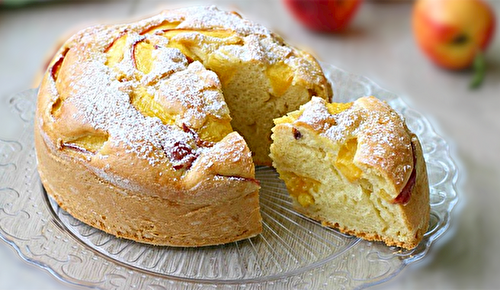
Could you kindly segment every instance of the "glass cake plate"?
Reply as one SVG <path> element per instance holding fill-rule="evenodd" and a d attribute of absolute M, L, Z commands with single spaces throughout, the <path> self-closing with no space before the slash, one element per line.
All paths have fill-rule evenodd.
<path fill-rule="evenodd" d="M 366 78 L 348 73 L 330 65 L 322 64 L 333 85 L 335 100 L 339 102 L 351 101 L 361 96 L 372 95 L 385 100 L 405 118 L 409 128 L 420 137 L 428 169 L 431 199 L 431 212 L 430 227 L 419 246 L 410 251 L 376 242 L 368 242 L 342 234 L 296 213 L 293 209 L 285 187 L 272 168 L 258 166 L 256 173 L 262 187 L 260 196 L 264 232 L 257 237 L 224 245 L 198 248 L 179 248 L 151 246 L 116 238 L 79 222 L 63 210 L 45 193 L 38 176 L 32 130 L 37 90 L 28 90 L 1 101 L 9 107 L 11 112 L 10 125 L 16 128 L 10 140 L 0 140 L 0 237 L 16 249 L 23 259 L 48 271 L 60 280 L 81 286 L 100 289 L 287 289 L 343 289 L 362 288 L 380 283 L 394 277 L 407 265 L 423 258 L 435 240 L 445 232 L 450 224 L 451 212 L 458 199 L 456 191 L 457 169 L 445 140 L 436 134 L 428 120 L 418 112 L 410 108 L 397 96 L 381 88 Z"/>

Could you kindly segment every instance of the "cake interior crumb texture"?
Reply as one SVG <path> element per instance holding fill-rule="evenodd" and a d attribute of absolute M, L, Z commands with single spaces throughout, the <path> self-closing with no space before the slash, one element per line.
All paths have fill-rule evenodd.
<path fill-rule="evenodd" d="M 411 248 L 416 246 L 427 229 L 429 218 L 429 192 L 425 164 L 418 139 L 406 127 L 400 117 L 391 110 L 386 104 L 371 97 L 347 104 L 330 104 L 318 99 L 314 99 L 300 109 L 276 120 L 276 125 L 273 131 L 271 153 L 273 163 L 287 187 L 296 209 L 303 214 L 348 234 L 352 234 L 368 240 L 383 241 L 389 245 Z M 403 193 L 408 200 L 401 201 Z"/>

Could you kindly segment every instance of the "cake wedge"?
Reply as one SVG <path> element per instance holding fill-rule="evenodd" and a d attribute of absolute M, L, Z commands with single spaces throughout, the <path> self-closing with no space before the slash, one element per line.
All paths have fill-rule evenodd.
<path fill-rule="evenodd" d="M 344 233 L 353 235 L 371 241 L 382 241 L 387 245 L 411 249 L 417 246 L 422 239 L 428 227 L 430 211 L 428 181 L 425 162 L 419 140 L 407 127 L 401 116 L 386 103 L 372 96 L 360 98 L 350 103 L 329 103 L 319 98 L 314 98 L 299 109 L 275 120 L 272 137 L 271 154 L 273 165 L 285 183 L 296 210 L 304 215 L 320 222 L 324 225 L 335 228 Z"/>

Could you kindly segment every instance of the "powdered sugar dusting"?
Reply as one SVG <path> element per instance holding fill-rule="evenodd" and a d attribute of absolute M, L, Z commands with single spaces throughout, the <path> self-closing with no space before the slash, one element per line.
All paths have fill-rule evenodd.
<path fill-rule="evenodd" d="M 209 113 L 218 118 L 222 118 L 230 113 L 224 101 L 223 96 L 216 88 L 220 87 L 220 83 L 216 75 L 212 72 L 206 71 L 199 61 L 190 64 L 186 70 L 178 72 L 166 81 L 161 83 L 155 97 L 158 102 L 169 108 L 170 112 L 181 116 L 175 121 L 180 125 L 184 124 L 194 128 L 200 128 L 205 121 Z"/>
<path fill-rule="evenodd" d="M 276 59 L 275 55 L 272 52 L 272 50 L 264 50 L 259 40 L 258 36 L 254 35 L 249 36 L 245 37 L 245 46 L 230 46 L 226 47 L 226 51 L 229 51 L 242 60 L 248 62 L 254 60 L 263 61 L 271 63 L 273 59 Z"/>
<path fill-rule="evenodd" d="M 124 54 L 121 62 L 116 65 L 116 69 L 120 70 L 128 80 L 134 78 L 134 74 L 138 73 L 134 60 L 135 59 L 134 52 L 135 45 L 139 42 L 145 39 L 145 37 L 141 35 L 131 33 L 127 35 Z"/>
<path fill-rule="evenodd" d="M 282 40 L 263 26 L 244 19 L 234 13 L 219 10 L 214 7 L 196 7 L 168 11 L 135 23 L 111 26 L 96 26 L 80 32 L 69 42 L 68 49 L 79 51 L 74 54 L 80 57 L 73 67 L 65 70 L 82 72 L 75 74 L 70 85 L 76 93 L 69 98 L 77 110 L 74 116 L 75 120 L 109 134 L 109 141 L 121 144 L 130 152 L 154 164 L 166 156 L 175 162 L 183 162 L 184 157 L 190 158 L 200 150 L 196 137 L 182 129 L 184 125 L 198 130 L 212 118 L 230 120 L 229 111 L 220 92 L 220 82 L 215 74 L 204 69 L 203 65 L 186 58 L 181 51 L 170 46 L 193 43 L 193 55 L 202 50 L 206 57 L 216 53 L 218 57 L 229 56 L 230 61 L 239 60 L 264 66 L 275 63 L 294 64 L 293 58 L 303 58 L 296 50 L 284 44 Z M 152 49 L 151 54 L 152 61 L 141 63 L 138 69 L 136 50 L 141 42 L 149 44 L 140 48 Z M 171 29 L 178 31 L 169 36 L 161 34 Z M 172 153 L 170 148 L 183 148 L 181 153 Z M 113 56 L 108 65 L 106 51 L 110 51 Z M 110 49 L 118 42 L 121 51 Z M 309 67 L 318 64 L 312 58 Z M 311 74 L 300 75 L 300 68 L 298 76 L 305 78 Z M 173 38 L 181 38 L 176 44 Z M 318 65 L 314 71 L 321 71 Z"/>
<path fill-rule="evenodd" d="M 296 67 L 302 77 L 307 78 L 316 78 L 320 76 L 311 72 L 320 70 L 316 62 L 312 59 L 306 59 L 304 54 L 297 58 L 298 51 L 284 44 L 283 40 L 278 36 L 274 34 L 264 26 L 241 17 L 235 13 L 226 11 L 222 11 L 213 6 L 210 7 L 190 7 L 181 9 L 166 11 L 160 15 L 141 22 L 141 25 L 145 25 L 149 27 L 153 27 L 152 23 L 160 24 L 175 19 L 180 22 L 176 29 L 185 31 L 172 37 L 173 40 L 182 39 L 189 39 L 194 42 L 206 52 L 214 52 L 218 50 L 222 50 L 226 53 L 234 56 L 244 61 L 252 61 L 256 60 L 263 63 L 270 64 L 278 63 L 283 61 L 291 66 Z M 228 39 L 211 39 L 211 37 L 202 33 L 204 31 L 218 31 L 216 30 L 233 32 L 233 36 L 228 36 Z M 240 39 L 243 41 L 236 44 L 236 39 Z M 221 46 L 221 41 L 226 43 Z M 313 81 L 318 82 L 318 78 Z"/>
<path fill-rule="evenodd" d="M 159 162 L 163 157 L 159 148 L 164 148 L 164 152 L 168 155 L 169 149 L 175 147 L 175 142 L 181 141 L 187 144 L 192 143 L 191 136 L 176 127 L 165 125 L 157 118 L 145 117 L 131 105 L 129 94 L 133 83 L 126 82 L 124 83 L 110 77 L 114 72 L 104 64 L 102 58 L 97 57 L 91 61 L 78 64 L 85 66 L 82 70 L 84 74 L 74 78 L 72 85 L 76 90 L 76 94 L 72 96 L 72 102 L 80 109 L 75 114 L 74 118 L 91 125 L 97 130 L 108 132 L 110 139 L 118 145 L 122 145 L 140 158 L 146 159 L 152 164 Z"/>
<path fill-rule="evenodd" d="M 141 83 L 146 86 L 159 81 L 160 78 L 164 78 L 175 72 L 180 71 L 186 68 L 188 63 L 184 55 L 177 49 L 169 48 L 161 46 L 157 46 L 157 49 L 153 50 L 152 57 L 154 60 L 151 70 L 147 75 L 143 77 Z"/>
<path fill-rule="evenodd" d="M 325 106 L 325 100 L 318 97 L 313 97 L 310 102 L 306 103 L 303 107 L 303 112 L 298 119 L 299 122 L 303 122 L 308 124 L 318 131 L 325 131 L 329 129 L 334 123 L 335 125 L 335 120 L 328 110 Z"/>
<path fill-rule="evenodd" d="M 134 33 L 128 33 L 122 60 L 114 66 L 106 66 L 107 56 L 102 51 L 103 43 L 98 51 L 81 49 L 79 56 L 81 60 L 65 70 L 82 72 L 72 76 L 70 85 L 75 93 L 68 98 L 77 109 L 72 118 L 83 124 L 88 124 L 98 131 L 108 132 L 109 141 L 125 148 L 127 153 L 132 153 L 152 164 L 160 162 L 166 157 L 170 160 L 174 167 L 184 163 L 191 162 L 199 149 L 193 134 L 184 130 L 179 126 L 185 122 L 186 126 L 203 124 L 205 119 L 209 114 L 219 117 L 229 114 L 221 93 L 216 89 L 220 87 L 218 79 L 214 73 L 205 70 L 201 63 L 193 63 L 189 65 L 186 58 L 179 50 L 165 47 L 166 42 L 162 42 L 155 38 Z M 145 86 L 147 92 L 157 99 L 169 100 L 166 105 L 177 102 L 181 104 L 182 117 L 178 121 L 178 126 L 165 124 L 158 118 L 144 115 L 130 102 L 135 89 Z M 146 76 L 136 68 L 134 52 L 135 44 L 142 41 L 147 41 L 156 46 L 152 53 L 154 60 L 150 71 Z M 109 43 L 114 38 L 107 36 Z M 80 47 L 86 47 L 80 43 Z"/>
<path fill-rule="evenodd" d="M 315 98 L 303 107 L 304 111 L 297 121 L 304 122 L 311 126 L 321 134 L 336 142 L 343 144 L 351 138 L 357 138 L 358 146 L 355 159 L 372 166 L 383 168 L 386 172 L 397 185 L 402 185 L 409 176 L 413 167 L 412 162 L 412 156 L 411 137 L 404 124 L 404 120 L 385 103 L 373 97 L 365 97 L 359 99 L 348 109 L 336 114 L 330 114 L 323 99 Z"/>
<path fill-rule="evenodd" d="M 264 27 L 242 18 L 236 14 L 218 10 L 215 6 L 209 7 L 192 7 L 178 10 L 178 13 L 185 15 L 184 21 L 177 28 L 199 29 L 201 30 L 219 28 L 232 30 L 242 35 L 250 35 L 254 34 L 265 35 L 271 35 L 270 31 Z"/>

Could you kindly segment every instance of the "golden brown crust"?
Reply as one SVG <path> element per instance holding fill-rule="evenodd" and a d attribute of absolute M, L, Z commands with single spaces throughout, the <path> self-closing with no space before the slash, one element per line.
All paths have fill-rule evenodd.
<path fill-rule="evenodd" d="M 189 190 L 181 191 L 172 190 L 168 197 L 161 197 L 151 192 L 126 189 L 95 174 L 88 168 L 89 164 L 83 163 L 52 151 L 46 143 L 40 131 L 36 129 L 35 138 L 40 176 L 46 190 L 62 208 L 79 220 L 116 236 L 156 245 L 183 246 L 197 246 L 221 244 L 254 236 L 262 232 L 258 201 L 258 182 L 250 179 L 212 175 L 208 174 Z M 161 186 L 171 188 L 168 183 Z"/>
<path fill-rule="evenodd" d="M 385 179 L 390 181 L 394 188 L 394 193 L 400 193 L 403 188 L 409 179 L 413 168 L 413 155 L 411 143 L 411 134 L 404 124 L 402 119 L 387 103 L 379 101 L 374 96 L 364 98 L 360 98 L 354 103 L 359 105 L 359 110 L 356 106 L 352 107 L 354 111 L 358 111 L 365 120 L 372 119 L 368 122 L 365 122 L 357 135 L 359 150 L 355 157 L 354 163 L 363 164 L 369 166 L 382 173 Z M 390 196 L 394 198 L 397 196 Z"/>
<path fill-rule="evenodd" d="M 90 164 L 63 154 L 46 141 L 41 130 L 35 130 L 35 137 L 40 176 L 46 190 L 63 209 L 82 221 L 116 236 L 156 245 L 183 246 L 199 246 L 220 244 L 255 236 L 261 232 L 261 219 L 259 211 L 258 197 L 259 183 L 250 177 L 226 176 L 227 172 L 217 169 L 225 166 L 217 162 L 212 165 L 215 170 L 198 171 L 201 164 L 210 162 L 207 157 L 202 157 L 192 166 L 197 169 L 187 172 L 184 184 L 167 182 L 160 180 L 149 183 L 150 172 L 135 171 L 147 180 L 136 186 L 124 186 L 119 177 L 103 179 Z M 234 133 L 227 137 L 243 145 L 243 152 L 246 147 L 241 137 Z M 248 149 L 245 150 L 248 167 L 253 167 Z M 219 160 L 228 165 L 228 160 Z"/>

